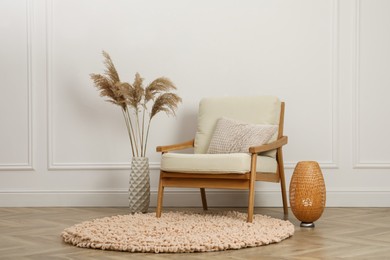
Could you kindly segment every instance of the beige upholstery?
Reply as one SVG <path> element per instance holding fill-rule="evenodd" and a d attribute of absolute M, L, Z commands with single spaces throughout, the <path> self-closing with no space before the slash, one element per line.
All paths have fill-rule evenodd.
<path fill-rule="evenodd" d="M 198 123 L 195 139 L 194 152 L 198 154 L 206 153 L 218 119 L 222 117 L 226 117 L 244 122 L 253 124 L 274 125 L 278 125 L 280 112 L 281 102 L 277 97 L 269 96 L 255 96 L 253 97 L 230 97 L 208 98 L 202 99 L 199 106 Z M 267 152 L 266 155 L 275 157 L 277 151 Z M 270 142 L 275 141 L 277 137 L 277 133 L 270 140 Z"/>
<path fill-rule="evenodd" d="M 169 172 L 192 173 L 216 173 L 214 174 L 239 173 L 243 174 L 250 171 L 251 159 L 250 154 L 244 153 L 218 154 L 191 154 L 169 153 L 162 154 L 161 166 L 161 170 Z M 277 161 L 273 158 L 265 156 L 257 156 L 257 172 L 276 173 L 277 167 Z"/>

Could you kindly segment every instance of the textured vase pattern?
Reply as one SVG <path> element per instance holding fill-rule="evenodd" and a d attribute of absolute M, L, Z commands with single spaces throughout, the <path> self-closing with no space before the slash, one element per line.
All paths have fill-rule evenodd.
<path fill-rule="evenodd" d="M 326 201 L 326 191 L 325 184 L 319 164 L 314 161 L 304 161 L 297 164 L 291 179 L 289 193 L 290 191 L 290 202 L 291 210 L 298 220 L 309 223 L 315 221 L 320 218 L 324 210 Z"/>
<path fill-rule="evenodd" d="M 144 157 L 132 157 L 131 168 L 129 184 L 129 207 L 131 213 L 135 213 L 139 212 L 146 213 L 148 210 L 150 202 L 150 188 L 149 165 L 148 158 Z"/>

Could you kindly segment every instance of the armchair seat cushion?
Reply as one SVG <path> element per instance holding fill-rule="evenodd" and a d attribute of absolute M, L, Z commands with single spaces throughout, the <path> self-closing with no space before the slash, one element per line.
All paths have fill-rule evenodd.
<path fill-rule="evenodd" d="M 161 166 L 161 170 L 169 172 L 192 173 L 213 173 L 217 174 L 236 173 L 244 174 L 245 173 L 250 172 L 251 159 L 251 155 L 247 153 L 212 154 L 192 154 L 170 153 L 166 153 L 162 155 Z M 264 156 L 257 156 L 257 172 L 276 173 L 277 169 L 277 162 L 275 158 Z"/>

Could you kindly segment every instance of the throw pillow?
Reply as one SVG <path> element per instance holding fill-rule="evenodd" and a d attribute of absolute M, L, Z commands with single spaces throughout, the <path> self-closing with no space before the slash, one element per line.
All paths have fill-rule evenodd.
<path fill-rule="evenodd" d="M 251 146 L 256 146 L 266 144 L 277 131 L 278 127 L 274 125 L 261 125 L 244 123 L 239 121 L 223 117 L 218 120 L 207 152 L 211 154 L 232 153 L 248 153 Z"/>

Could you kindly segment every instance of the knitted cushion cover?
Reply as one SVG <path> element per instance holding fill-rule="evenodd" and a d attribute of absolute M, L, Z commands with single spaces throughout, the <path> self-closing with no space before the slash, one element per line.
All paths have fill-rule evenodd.
<path fill-rule="evenodd" d="M 225 117 L 221 117 L 217 122 L 216 127 L 212 136 L 209 147 L 207 153 L 213 154 L 234 153 L 248 153 L 251 146 L 256 146 L 266 144 L 277 131 L 278 127 L 274 125 L 266 125 L 250 124 L 231 119 Z"/>

